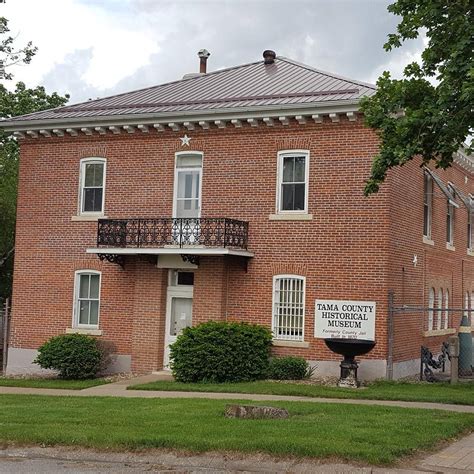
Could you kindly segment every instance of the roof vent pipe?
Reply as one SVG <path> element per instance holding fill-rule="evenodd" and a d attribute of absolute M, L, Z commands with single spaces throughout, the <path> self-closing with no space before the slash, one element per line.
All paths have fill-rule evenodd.
<path fill-rule="evenodd" d="M 200 58 L 200 71 L 198 71 L 202 74 L 206 74 L 207 70 L 207 60 L 210 55 L 209 51 L 205 49 L 201 49 L 198 53 L 198 57 Z"/>
<path fill-rule="evenodd" d="M 274 51 L 270 50 L 265 50 L 263 53 L 264 60 L 264 64 L 268 65 L 274 63 L 276 57 L 276 53 Z"/>

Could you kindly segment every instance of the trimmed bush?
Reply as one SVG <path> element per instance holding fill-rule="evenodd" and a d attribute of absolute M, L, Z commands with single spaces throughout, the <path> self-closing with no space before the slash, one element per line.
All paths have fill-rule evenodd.
<path fill-rule="evenodd" d="M 262 326 L 233 322 L 219 322 L 212 321 L 193 327 L 187 327 L 170 348 L 171 369 L 176 380 L 182 382 L 233 382 L 257 380 L 265 378 L 268 372 L 272 337 L 270 330 Z"/>
<path fill-rule="evenodd" d="M 285 357 L 276 357 L 271 359 L 269 370 L 269 378 L 276 380 L 301 380 L 309 377 L 312 371 L 307 361 L 301 357 L 287 356 Z"/>
<path fill-rule="evenodd" d="M 89 336 L 78 334 L 66 334 L 57 336 L 51 338 L 38 349 L 39 353 L 34 362 L 39 365 L 44 369 L 52 369 L 58 371 L 60 378 L 67 379 L 85 379 L 94 378 L 101 367 L 102 353 L 95 338 Z"/>

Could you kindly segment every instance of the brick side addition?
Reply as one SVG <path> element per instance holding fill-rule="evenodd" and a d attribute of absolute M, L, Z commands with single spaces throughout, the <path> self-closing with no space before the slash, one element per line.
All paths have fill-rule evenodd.
<path fill-rule="evenodd" d="M 51 336 L 64 333 L 72 324 L 74 271 L 92 269 L 102 271 L 100 326 L 102 339 L 112 342 L 118 354 L 131 356 L 133 372 L 148 372 L 163 366 L 167 273 L 146 258 L 127 256 L 124 267 L 99 261 L 96 256 L 85 254 L 86 249 L 96 246 L 97 222 L 71 222 L 71 217 L 77 215 L 80 158 L 97 156 L 107 158 L 105 213 L 108 218 L 172 217 L 175 151 L 203 151 L 202 217 L 227 217 L 249 221 L 249 250 L 254 253 L 246 272 L 234 257 L 202 257 L 194 279 L 193 324 L 211 319 L 244 321 L 272 326 L 272 279 L 275 274 L 294 274 L 306 276 L 305 340 L 310 347 L 275 347 L 275 354 L 298 354 L 311 361 L 340 361 L 314 334 L 314 302 L 315 298 L 377 301 L 376 347 L 365 359 L 385 363 L 387 356 L 388 289 L 394 289 L 397 301 L 426 303 L 429 286 L 450 288 L 451 305 L 461 305 L 463 290 L 474 287 L 474 258 L 466 254 L 467 209 L 456 209 L 455 251 L 445 249 L 446 201 L 436 187 L 433 209 L 433 247 L 422 242 L 423 201 L 423 172 L 415 162 L 392 172 L 378 194 L 365 198 L 362 191 L 379 144 L 376 135 L 361 123 L 341 118 L 339 123 L 330 122 L 282 125 L 234 128 L 186 131 L 191 138 L 190 147 L 181 147 L 180 132 L 127 133 L 73 137 L 28 139 L 22 140 L 21 153 L 12 322 L 10 344 L 12 348 L 35 349 Z M 313 220 L 295 221 L 270 220 L 269 216 L 275 213 L 277 166 L 277 152 L 290 149 L 309 149 L 309 210 Z M 396 327 L 394 362 L 417 359 L 422 340 L 409 324 Z M 446 172 L 439 172 L 444 182 L 451 181 L 466 193 L 473 192 L 471 175 L 465 184 L 466 171 L 456 166 Z M 412 265 L 413 254 L 419 255 L 417 267 Z M 435 348 L 441 339 L 429 338 Z"/>

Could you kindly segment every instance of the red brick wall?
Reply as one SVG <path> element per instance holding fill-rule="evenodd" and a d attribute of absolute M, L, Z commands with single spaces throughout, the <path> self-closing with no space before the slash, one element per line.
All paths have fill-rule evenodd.
<path fill-rule="evenodd" d="M 425 267 L 423 253 L 435 252 L 448 260 L 458 254 L 441 249 L 442 237 L 434 233 L 435 248 L 427 248 L 421 243 L 422 221 L 422 173 L 414 164 L 394 174 L 375 197 L 363 198 L 363 189 L 378 143 L 377 136 L 358 122 L 341 119 L 340 124 L 332 122 L 251 127 L 185 132 L 192 138 L 190 148 L 180 146 L 179 138 L 184 132 L 144 133 L 54 138 L 26 139 L 21 146 L 21 157 L 11 346 L 21 348 L 36 348 L 46 339 L 71 327 L 74 271 L 85 268 L 101 269 L 102 273 L 102 294 L 100 324 L 104 338 L 113 341 L 119 353 L 132 355 L 134 369 L 138 371 L 154 370 L 162 365 L 163 341 L 166 300 L 166 271 L 136 257 L 128 257 L 124 269 L 85 254 L 85 249 L 96 245 L 96 222 L 71 222 L 71 217 L 77 214 L 79 159 L 89 156 L 107 157 L 105 214 L 111 218 L 172 216 L 175 151 L 195 150 L 204 152 L 202 217 L 228 217 L 249 221 L 249 248 L 256 256 L 249 262 L 247 274 L 233 259 L 203 257 L 195 278 L 193 321 L 224 318 L 253 322 L 271 326 L 272 310 L 272 279 L 275 274 L 290 273 L 306 276 L 305 340 L 311 344 L 309 348 L 278 348 L 275 352 L 299 354 L 311 360 L 335 360 L 339 358 L 328 351 L 321 340 L 313 339 L 315 298 L 332 299 L 373 300 L 377 302 L 376 347 L 368 358 L 387 359 L 387 295 L 390 287 L 400 294 L 400 267 L 406 267 L 405 298 L 414 298 L 423 293 L 424 281 L 418 269 Z M 277 221 L 268 219 L 275 211 L 277 156 L 279 149 L 310 149 L 309 212 L 314 218 L 309 221 Z M 464 234 L 462 210 L 457 211 L 455 244 L 465 253 L 456 262 L 465 261 L 465 273 L 470 266 L 462 242 Z M 439 205 L 435 205 L 433 229 L 442 228 L 443 216 Z M 416 272 L 407 259 L 415 252 L 420 256 Z M 453 181 L 462 180 L 465 173 L 452 169 Z M 462 278 L 452 276 L 455 287 L 462 285 Z M 443 275 L 451 276 L 442 263 Z M 457 264 L 452 264 L 453 272 L 459 272 Z"/>
<path fill-rule="evenodd" d="M 474 279 L 474 257 L 467 254 L 467 210 L 460 199 L 456 200 L 460 207 L 455 210 L 454 237 L 454 250 L 448 250 L 446 246 L 446 231 L 447 199 L 439 187 L 433 181 L 432 236 L 433 245 L 423 242 L 423 172 L 420 166 L 422 160 L 415 160 L 403 167 L 392 171 L 387 185 L 391 193 L 391 216 L 390 287 L 394 292 L 396 306 L 406 305 L 422 307 L 429 307 L 428 294 L 430 287 L 435 288 L 435 307 L 438 307 L 438 288 L 443 289 L 443 309 L 444 307 L 444 292 L 449 289 L 449 308 L 464 308 L 463 293 L 473 287 Z M 412 359 L 415 354 L 418 358 L 421 344 L 427 346 L 434 352 L 439 352 L 443 341 L 447 341 L 448 335 L 423 337 L 422 333 L 428 329 L 428 314 L 426 310 L 395 315 L 395 337 L 394 362 Z M 474 192 L 474 182 L 472 174 L 456 164 L 446 171 L 433 169 L 445 184 L 451 182 L 466 195 Z M 458 311 L 449 315 L 449 327 L 457 329 L 462 312 Z M 415 254 L 418 260 L 416 267 L 412 262 Z M 434 316 L 435 323 L 438 316 L 436 310 Z M 442 314 L 443 320 L 445 316 L 444 310 Z"/>

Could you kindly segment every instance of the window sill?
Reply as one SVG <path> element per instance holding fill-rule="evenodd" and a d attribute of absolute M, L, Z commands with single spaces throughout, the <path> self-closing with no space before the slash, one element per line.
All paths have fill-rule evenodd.
<path fill-rule="evenodd" d="M 446 243 L 446 249 L 451 251 L 455 251 L 455 246 L 449 243 Z"/>
<path fill-rule="evenodd" d="M 108 216 L 100 215 L 77 215 L 71 217 L 71 221 L 76 222 L 90 222 L 97 221 L 100 219 L 106 219 L 107 217 Z"/>
<path fill-rule="evenodd" d="M 102 334 L 102 330 L 97 329 L 77 328 L 67 328 L 66 330 L 66 334 L 79 334 L 95 336 L 101 336 Z"/>
<path fill-rule="evenodd" d="M 449 329 L 444 329 L 434 330 L 424 331 L 423 334 L 424 337 L 431 337 L 448 335 L 457 333 L 455 332 L 457 331 L 453 328 L 447 328 Z"/>
<path fill-rule="evenodd" d="M 301 341 L 273 340 L 272 344 L 276 347 L 284 347 L 303 348 L 309 348 L 310 345 L 309 342 Z"/>
<path fill-rule="evenodd" d="M 423 243 L 434 246 L 434 241 L 429 238 L 425 236 L 423 236 Z"/>
<path fill-rule="evenodd" d="M 269 220 L 284 221 L 306 221 L 314 219 L 312 214 L 270 214 L 269 216 Z"/>
<path fill-rule="evenodd" d="M 470 256 L 474 256 L 474 249 L 467 249 L 467 255 Z"/>

